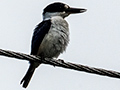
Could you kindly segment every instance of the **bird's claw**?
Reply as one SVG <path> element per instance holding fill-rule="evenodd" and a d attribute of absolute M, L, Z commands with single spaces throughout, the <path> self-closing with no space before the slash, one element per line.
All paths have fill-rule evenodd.
<path fill-rule="evenodd" d="M 64 63 L 64 60 L 60 59 L 59 59 L 56 61 L 63 63 Z"/>

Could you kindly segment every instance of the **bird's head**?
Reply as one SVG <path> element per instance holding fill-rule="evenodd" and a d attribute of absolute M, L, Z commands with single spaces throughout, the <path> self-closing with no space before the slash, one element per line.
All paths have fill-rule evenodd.
<path fill-rule="evenodd" d="M 86 11 L 86 9 L 78 8 L 74 8 L 70 7 L 66 4 L 58 2 L 50 4 L 46 7 L 45 8 L 43 12 L 43 19 L 50 18 L 54 16 L 60 16 L 64 18 L 70 15 L 71 14 L 82 13 Z"/>

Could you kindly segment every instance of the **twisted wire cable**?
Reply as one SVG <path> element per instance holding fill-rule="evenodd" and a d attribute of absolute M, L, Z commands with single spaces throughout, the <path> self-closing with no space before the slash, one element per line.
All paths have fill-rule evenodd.
<path fill-rule="evenodd" d="M 115 78 L 119 78 L 120 80 L 120 72 L 118 72 L 110 70 L 106 70 L 104 69 L 91 67 L 79 64 L 76 64 L 68 62 L 63 62 L 65 61 L 60 59 L 58 60 L 53 59 L 49 58 L 45 58 L 43 61 L 40 57 L 37 56 L 25 54 L 17 52 L 6 50 L 0 49 L 0 55 L 14 58 L 25 60 L 31 61 L 35 61 L 39 63 L 47 64 L 51 65 L 65 68 L 70 69 L 77 70 L 78 71 L 82 71 L 94 74 L 98 74 L 99 75 L 111 77 Z"/>

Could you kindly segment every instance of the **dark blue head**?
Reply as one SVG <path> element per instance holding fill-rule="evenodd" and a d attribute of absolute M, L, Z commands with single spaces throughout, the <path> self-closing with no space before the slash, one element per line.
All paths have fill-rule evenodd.
<path fill-rule="evenodd" d="M 43 16 L 49 17 L 52 16 L 62 16 L 63 18 L 71 14 L 80 13 L 82 13 L 86 11 L 86 9 L 78 8 L 72 8 L 70 7 L 66 4 L 60 2 L 57 2 L 50 4 L 46 7 L 45 8 L 43 12 Z"/>

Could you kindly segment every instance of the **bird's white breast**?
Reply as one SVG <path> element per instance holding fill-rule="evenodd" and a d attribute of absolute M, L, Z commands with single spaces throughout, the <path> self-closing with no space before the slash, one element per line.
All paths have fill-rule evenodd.
<path fill-rule="evenodd" d="M 68 46 L 69 38 L 69 33 L 68 24 L 62 17 L 58 16 L 55 16 L 51 18 L 51 26 L 49 31 L 44 38 L 39 48 L 38 55 L 43 55 L 45 57 L 51 57 L 49 58 L 55 57 L 57 58 L 61 52 L 62 54 L 64 50 L 65 51 L 67 44 Z"/>

